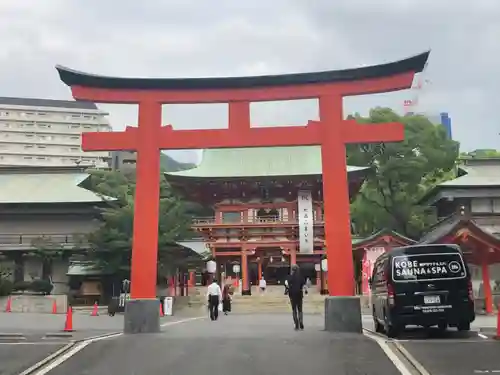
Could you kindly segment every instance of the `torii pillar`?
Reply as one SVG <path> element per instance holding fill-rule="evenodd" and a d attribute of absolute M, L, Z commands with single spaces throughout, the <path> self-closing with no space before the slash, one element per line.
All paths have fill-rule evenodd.
<path fill-rule="evenodd" d="M 159 312 L 156 290 L 159 197 L 160 149 L 190 149 L 321 145 L 323 166 L 323 191 L 325 218 L 325 238 L 327 246 L 329 296 L 325 301 L 325 329 L 330 331 L 361 332 L 361 313 L 359 300 L 355 295 L 355 286 L 350 227 L 349 202 L 345 144 L 351 143 L 394 142 L 404 140 L 404 130 L 402 124 L 358 124 L 354 121 L 343 119 L 342 102 L 344 96 L 378 93 L 410 88 L 415 74 L 422 71 L 428 58 L 429 51 L 405 60 L 364 68 L 325 72 L 253 77 L 181 79 L 153 79 L 104 77 L 79 72 L 57 66 L 61 80 L 71 87 L 74 99 L 105 103 L 139 104 L 138 128 L 129 127 L 123 132 L 99 133 L 83 133 L 82 148 L 86 151 L 132 150 L 137 152 L 137 185 L 136 189 L 131 274 L 131 301 L 127 303 L 124 329 L 126 333 L 159 332 Z M 251 128 L 250 102 L 302 99 L 318 98 L 320 121 L 310 121 L 305 127 L 285 126 L 269 128 Z M 229 125 L 228 129 L 175 130 L 170 126 L 161 126 L 161 105 L 171 103 L 229 103 Z"/>

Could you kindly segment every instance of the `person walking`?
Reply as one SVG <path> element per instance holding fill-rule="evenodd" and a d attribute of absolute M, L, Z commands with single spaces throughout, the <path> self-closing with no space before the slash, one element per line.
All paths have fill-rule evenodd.
<path fill-rule="evenodd" d="M 231 312 L 231 295 L 230 291 L 231 289 L 230 285 L 226 284 L 223 289 L 222 294 L 222 306 L 224 315 L 228 315 L 228 312 Z"/>
<path fill-rule="evenodd" d="M 259 285 L 260 293 L 263 294 L 265 293 L 267 285 L 267 283 L 263 275 L 262 275 L 259 281 Z"/>
<path fill-rule="evenodd" d="M 295 330 L 304 330 L 303 315 L 303 297 L 305 292 L 307 295 L 307 289 L 305 288 L 306 282 L 300 271 L 300 269 L 298 265 L 295 264 L 291 266 L 291 273 L 287 278 L 285 282 L 285 292 L 289 297 L 292 309 L 292 314 L 295 327 Z"/>
<path fill-rule="evenodd" d="M 220 286 L 218 284 L 216 279 L 213 279 L 211 284 L 208 287 L 207 293 L 208 303 L 209 312 L 211 320 L 214 321 L 218 319 L 219 305 L 222 301 L 222 294 Z"/>

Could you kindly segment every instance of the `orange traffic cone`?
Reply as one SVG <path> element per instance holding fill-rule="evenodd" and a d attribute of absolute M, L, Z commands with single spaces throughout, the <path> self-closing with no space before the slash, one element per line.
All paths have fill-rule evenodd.
<path fill-rule="evenodd" d="M 160 311 L 159 309 L 160 313 L 160 317 L 164 317 L 163 305 L 161 301 L 160 302 Z"/>
<path fill-rule="evenodd" d="M 53 301 L 52 310 L 52 314 L 57 314 L 57 306 L 55 298 Z"/>
<path fill-rule="evenodd" d="M 11 296 L 9 296 L 7 300 L 6 309 L 5 307 L 5 312 L 9 313 L 12 312 L 12 303 Z"/>
<path fill-rule="evenodd" d="M 65 326 L 63 331 L 66 332 L 71 332 L 75 331 L 73 329 L 72 310 L 72 307 L 70 306 L 68 306 L 66 317 Z"/>
<path fill-rule="evenodd" d="M 92 311 L 91 316 L 98 316 L 98 306 L 96 301 L 93 306 L 93 307 Z"/>

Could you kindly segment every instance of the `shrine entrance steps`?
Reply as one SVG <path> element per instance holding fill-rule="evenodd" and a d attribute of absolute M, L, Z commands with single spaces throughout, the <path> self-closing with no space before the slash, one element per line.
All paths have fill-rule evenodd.
<path fill-rule="evenodd" d="M 282 287 L 278 288 L 272 288 L 263 293 L 254 288 L 251 296 L 243 296 L 236 292 L 233 296 L 231 313 L 241 314 L 258 313 L 289 313 L 291 308 L 288 296 L 284 294 L 284 290 Z M 189 297 L 189 302 L 175 311 L 184 315 L 194 315 L 206 312 L 206 288 L 197 288 L 197 290 L 192 292 Z M 303 311 L 307 314 L 324 314 L 324 301 L 326 296 L 322 295 L 315 290 L 311 290 L 304 298 Z M 369 309 L 364 306 L 367 303 L 361 301 L 363 313 L 369 313 Z"/>

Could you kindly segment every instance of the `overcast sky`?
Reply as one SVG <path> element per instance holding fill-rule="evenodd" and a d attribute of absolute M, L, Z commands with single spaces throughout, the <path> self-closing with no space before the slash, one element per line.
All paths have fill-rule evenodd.
<path fill-rule="evenodd" d="M 0 96 L 11 96 L 71 99 L 69 89 L 59 81 L 54 65 L 59 64 L 97 74 L 121 76 L 175 77 L 230 76 L 290 73 L 349 68 L 394 61 L 431 49 L 431 55 L 424 79 L 429 81 L 420 91 L 418 111 L 434 114 L 445 111 L 452 117 L 453 137 L 460 142 L 464 151 L 480 148 L 500 148 L 500 120 L 497 112 L 500 105 L 500 0 L 262 0 L 241 1 L 233 0 L 150 0 L 142 2 L 135 0 L 0 0 Z M 223 105 L 177 105 L 164 107 L 164 123 L 171 123 L 176 128 L 211 128 L 227 126 L 227 108 Z M 264 103 L 252 106 L 252 120 L 255 125 L 291 124 L 299 125 L 317 117 L 316 103 L 307 101 L 298 103 Z M 344 106 L 345 114 L 357 111 L 365 114 L 370 107 L 381 105 L 403 112 L 403 101 L 414 97 L 418 91 L 403 92 L 346 99 Z M 134 106 L 102 105 L 103 109 L 110 112 L 113 128 L 117 130 L 136 123 L 137 111 Z M 180 154 L 185 161 L 192 154 Z"/>

